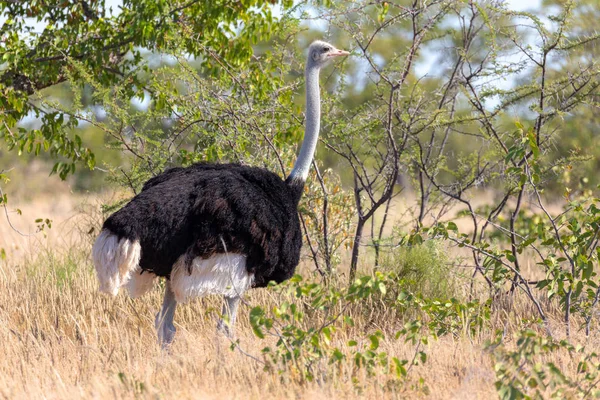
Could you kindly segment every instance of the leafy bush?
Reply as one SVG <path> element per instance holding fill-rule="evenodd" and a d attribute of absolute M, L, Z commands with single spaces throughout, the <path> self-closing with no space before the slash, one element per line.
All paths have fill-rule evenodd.
<path fill-rule="evenodd" d="M 560 341 L 541 335 L 530 329 L 517 334 L 515 346 L 506 343 L 502 332 L 498 333 L 495 340 L 491 342 L 488 346 L 495 364 L 494 368 L 497 379 L 495 385 L 502 400 L 561 398 L 577 398 L 600 397 L 600 390 L 597 386 L 600 375 L 600 359 L 596 353 L 588 350 L 582 346 L 575 346 L 564 340 Z M 561 356 L 567 361 L 562 365 L 547 359 L 551 356 Z M 577 365 L 569 369 L 571 363 Z"/>
<path fill-rule="evenodd" d="M 382 375 L 395 382 L 407 379 L 412 366 L 424 364 L 428 358 L 424 347 L 432 339 L 454 333 L 474 333 L 482 328 L 489 319 L 489 305 L 472 302 L 464 304 L 454 299 L 443 301 L 427 299 L 397 288 L 396 275 L 377 272 L 371 276 L 362 276 L 347 288 L 304 281 L 299 274 L 284 284 L 272 288 L 279 296 L 279 301 L 269 310 L 262 307 L 254 307 L 250 313 L 250 322 L 255 335 L 262 339 L 275 338 L 275 343 L 262 348 L 264 368 L 276 371 L 301 383 L 307 381 L 324 381 L 332 379 L 333 366 L 351 360 L 354 365 L 353 375 L 365 372 L 368 376 Z M 382 344 L 402 340 L 415 347 L 411 358 L 405 359 L 389 353 Z M 377 327 L 371 326 L 370 319 L 360 318 L 356 311 L 373 310 L 372 304 L 386 302 L 386 307 L 375 308 L 375 313 L 387 311 L 397 318 L 383 318 L 379 315 Z M 397 316 L 407 309 L 417 310 L 415 318 L 408 318 L 403 322 Z"/>
<path fill-rule="evenodd" d="M 390 252 L 384 254 L 381 261 L 381 270 L 392 274 L 397 285 L 403 290 L 420 295 L 426 298 L 437 299 L 447 299 L 458 296 L 457 283 L 450 265 L 448 256 L 442 247 L 441 242 L 430 240 L 419 244 L 408 246 L 398 246 Z"/>

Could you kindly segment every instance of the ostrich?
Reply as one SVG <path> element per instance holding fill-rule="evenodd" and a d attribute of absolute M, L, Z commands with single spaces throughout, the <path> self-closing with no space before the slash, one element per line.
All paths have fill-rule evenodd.
<path fill-rule="evenodd" d="M 231 337 L 241 295 L 250 288 L 265 287 L 270 281 L 283 282 L 291 277 L 299 261 L 302 237 L 297 208 L 316 148 L 320 126 L 319 71 L 334 58 L 350 54 L 322 41 L 316 41 L 310 44 L 305 72 L 306 86 L 306 122 L 304 139 L 299 155 L 291 173 L 285 181 L 274 173 L 265 169 L 234 164 L 198 163 L 186 168 L 172 168 L 146 182 L 141 192 L 122 208 L 107 219 L 93 247 L 92 255 L 101 291 L 116 295 L 122 286 L 127 288 L 131 297 L 138 297 L 150 290 L 158 277 L 166 278 L 164 301 L 155 321 L 159 343 L 167 347 L 172 341 L 176 331 L 173 321 L 177 303 L 184 303 L 192 298 L 212 294 L 224 295 L 225 302 L 218 328 Z"/>

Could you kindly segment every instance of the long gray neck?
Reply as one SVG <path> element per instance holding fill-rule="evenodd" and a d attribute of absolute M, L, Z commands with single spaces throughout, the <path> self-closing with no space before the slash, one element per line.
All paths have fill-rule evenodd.
<path fill-rule="evenodd" d="M 293 169 L 288 179 L 305 182 L 307 178 L 317 145 L 320 127 L 320 100 L 319 77 L 320 68 L 312 63 L 308 63 L 305 71 L 306 89 L 306 118 L 304 140 L 299 154 Z"/>

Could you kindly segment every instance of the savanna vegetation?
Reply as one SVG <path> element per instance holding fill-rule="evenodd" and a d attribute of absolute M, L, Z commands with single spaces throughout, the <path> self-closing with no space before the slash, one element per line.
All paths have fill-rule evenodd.
<path fill-rule="evenodd" d="M 234 1 L 99 0 L 1 1 L 0 38 L 0 212 L 0 340 L 5 350 L 0 358 L 0 396 L 8 398 L 173 398 L 416 398 L 583 398 L 600 396 L 599 284 L 600 226 L 598 120 L 599 73 L 597 21 L 600 11 L 595 1 L 544 0 L 541 8 L 529 12 L 513 11 L 502 1 L 425 0 L 367 1 Z M 350 51 L 351 56 L 326 70 L 321 80 L 323 117 L 319 147 L 300 207 L 305 254 L 296 276 L 284 284 L 249 292 L 240 311 L 236 339 L 230 340 L 215 331 L 221 299 L 205 298 L 177 310 L 178 337 L 167 353 L 157 346 L 152 319 L 161 302 L 159 287 L 142 299 L 100 296 L 88 252 L 104 218 L 136 194 L 146 180 L 169 167 L 203 161 L 232 161 L 269 168 L 284 177 L 290 172 L 303 131 L 303 50 L 318 37 Z"/>

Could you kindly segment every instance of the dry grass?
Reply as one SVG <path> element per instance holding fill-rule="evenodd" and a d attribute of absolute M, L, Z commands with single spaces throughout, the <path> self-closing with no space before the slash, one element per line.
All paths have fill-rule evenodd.
<path fill-rule="evenodd" d="M 484 333 L 474 338 L 445 337 L 429 344 L 425 350 L 429 357 L 426 365 L 412 368 L 408 379 L 401 387 L 390 386 L 388 376 L 367 377 L 361 370 L 357 373 L 350 362 L 330 373 L 333 378 L 319 383 L 299 383 L 291 370 L 283 373 L 263 371 L 263 366 L 240 352 L 230 350 L 230 342 L 215 331 L 220 299 L 205 298 L 179 308 L 176 317 L 177 337 L 169 353 L 162 351 L 156 343 L 153 321 L 162 299 L 159 286 L 141 299 L 131 300 L 123 294 L 114 299 L 99 294 L 89 255 L 91 236 L 85 233 L 98 219 L 81 212 L 82 204 L 94 209 L 98 201 L 67 196 L 21 205 L 24 215 L 39 214 L 53 218 L 54 226 L 44 240 L 40 235 L 23 239 L 7 228 L 4 219 L 1 225 L 0 248 L 7 248 L 8 257 L 0 263 L 0 342 L 4 350 L 0 360 L 0 397 L 9 398 L 227 398 L 314 398 L 321 399 L 423 397 L 438 399 L 487 399 L 495 396 L 493 364 L 483 345 L 492 333 Z M 388 314 L 384 319 L 363 312 L 354 315 L 356 327 L 338 334 L 339 345 L 344 348 L 346 341 L 376 329 L 391 332 L 398 328 L 399 320 Z M 242 348 L 250 354 L 260 357 L 260 350 L 268 344 L 252 335 L 247 316 L 250 306 L 243 305 L 236 331 Z M 533 311 L 523 304 L 510 312 L 501 310 L 495 313 L 493 325 L 519 329 L 522 319 L 532 315 Z M 416 349 L 409 343 L 387 339 L 380 345 L 391 355 L 410 360 Z M 248 305 L 269 307 L 278 302 L 269 290 L 254 290 L 247 297 Z M 302 265 L 301 272 L 308 276 L 310 267 Z M 569 364 L 569 360 L 555 360 L 560 364 Z M 427 391 L 419 383 L 420 377 L 424 380 Z M 53 203 L 56 208 L 44 208 Z"/>
<path fill-rule="evenodd" d="M 0 340 L 5 350 L 0 362 L 0 398 L 65 398 L 98 397 L 130 398 L 140 395 L 151 397 L 218 398 L 261 398 L 267 395 L 277 398 L 378 398 L 395 394 L 385 389 L 386 377 L 369 378 L 359 373 L 358 383 L 352 383 L 353 369 L 350 365 L 337 372 L 338 380 L 320 385 L 288 382 L 285 374 L 264 371 L 262 366 L 239 352 L 230 350 L 229 341 L 216 333 L 216 310 L 221 306 L 218 299 L 208 298 L 180 307 L 176 317 L 177 337 L 169 355 L 157 347 L 152 319 L 160 304 L 160 289 L 156 289 L 142 299 L 132 300 L 123 295 L 113 299 L 99 295 L 92 269 L 84 254 L 76 255 L 70 252 L 66 259 L 43 253 L 35 262 L 18 265 L 3 264 L 0 273 Z M 493 376 L 489 360 L 478 345 L 465 340 L 444 339 L 433 343 L 427 351 L 431 358 L 425 369 L 415 370 L 413 377 L 422 376 L 428 384 L 433 398 L 451 398 L 455 397 L 488 398 L 493 392 Z M 253 336 L 246 317 L 249 308 L 243 306 L 237 330 L 243 350 L 260 357 L 260 351 L 267 343 Z M 408 359 L 414 350 L 413 346 L 392 340 L 381 345 L 390 353 Z M 274 301 L 265 290 L 256 290 L 247 297 L 248 304 L 269 306 Z M 357 332 L 346 332 L 348 339 Z"/>

